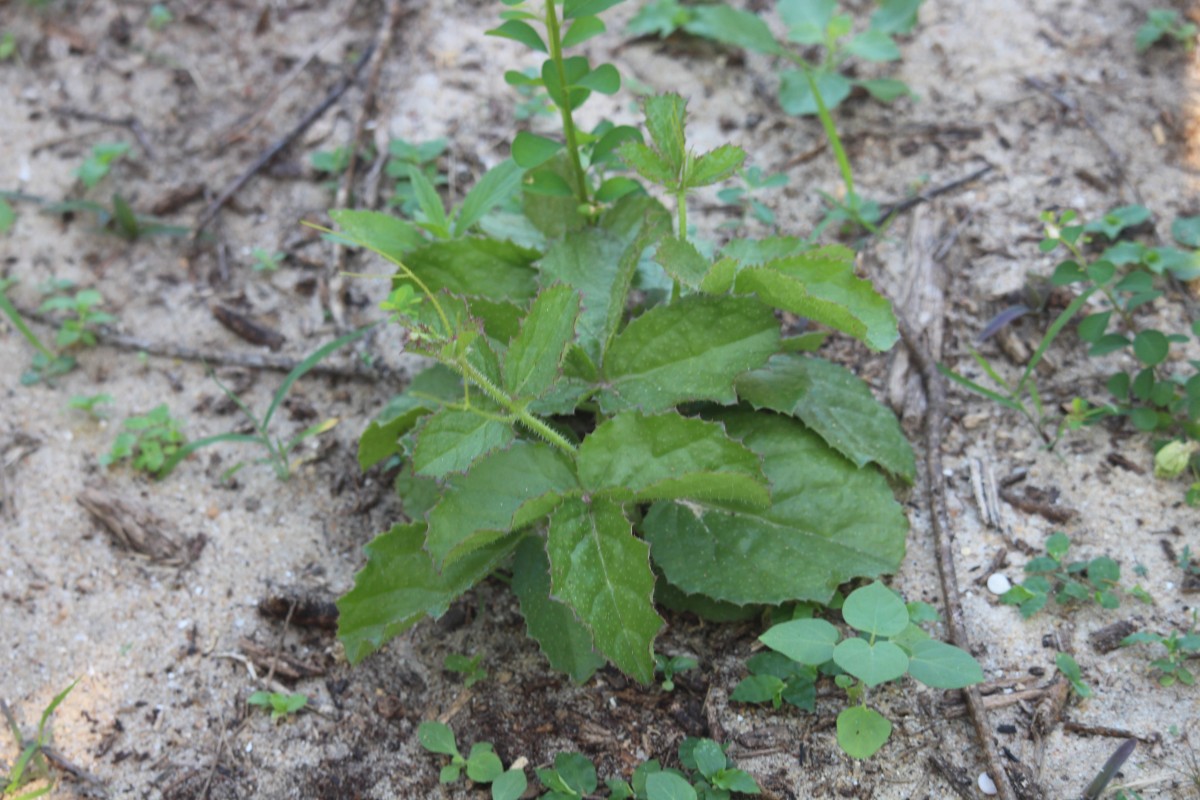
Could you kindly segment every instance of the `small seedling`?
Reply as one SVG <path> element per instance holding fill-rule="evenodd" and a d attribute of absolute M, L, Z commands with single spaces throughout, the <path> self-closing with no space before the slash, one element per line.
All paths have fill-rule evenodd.
<path fill-rule="evenodd" d="M 341 175 L 349 166 L 350 150 L 342 145 L 331 150 L 314 152 L 310 156 L 310 163 L 316 171 L 334 176 Z"/>
<path fill-rule="evenodd" d="M 1177 566 L 1184 572 L 1185 576 L 1189 576 L 1200 577 L 1200 560 L 1196 559 L 1190 546 L 1185 545 L 1178 557 L 1177 562 Z"/>
<path fill-rule="evenodd" d="M 101 143 L 94 145 L 89 156 L 75 172 L 80 181 L 89 189 L 93 188 L 108 175 L 114 163 L 128 154 L 132 146 L 126 142 L 115 142 L 113 143 Z"/>
<path fill-rule="evenodd" d="M 263 248 L 256 247 L 251 250 L 251 256 L 254 260 L 252 267 L 255 272 L 259 272 L 272 273 L 278 270 L 286 255 L 281 252 L 273 252 Z"/>
<path fill-rule="evenodd" d="M 411 178 L 411 173 L 414 169 L 434 188 L 447 184 L 447 178 L 438 171 L 438 161 L 447 150 L 449 143 L 444 137 L 425 142 L 412 143 L 402 139 L 394 139 L 389 142 L 389 159 L 385 167 L 386 175 L 397 179 L 389 205 L 397 207 L 404 216 L 412 218 L 421 206 L 418 198 L 418 191 Z"/>
<path fill-rule="evenodd" d="M 1200 634 L 1197 630 L 1198 612 L 1193 612 L 1191 626 L 1185 631 L 1174 631 L 1165 636 L 1154 632 L 1142 631 L 1132 634 L 1121 641 L 1122 647 L 1148 643 L 1162 645 L 1166 651 L 1166 655 L 1151 662 L 1151 667 L 1159 672 L 1158 682 L 1161 686 L 1168 687 L 1178 682 L 1191 687 L 1195 682 L 1195 676 L 1185 665 L 1186 660 L 1200 653 Z"/>
<path fill-rule="evenodd" d="M 17 724 L 10 714 L 7 705 L 0 701 L 0 707 L 7 721 L 15 743 L 20 753 L 7 778 L 0 779 L 0 796 L 14 800 L 29 800 L 49 794 L 54 788 L 53 782 L 34 790 L 19 795 L 15 794 L 29 782 L 49 776 L 49 767 L 43 751 L 49 740 L 49 732 L 47 726 L 51 716 L 78 683 L 78 679 L 54 697 L 42 713 L 34 740 L 26 742 Z"/>
<path fill-rule="evenodd" d="M 271 709 L 271 719 L 276 722 L 281 719 L 297 712 L 308 705 L 308 696 L 299 693 L 287 694 L 263 691 L 256 691 L 247 698 L 247 704 Z"/>
<path fill-rule="evenodd" d="M 0 38 L 0 62 L 8 61 L 13 58 L 17 50 L 16 36 L 10 31 L 5 31 Z M 3 232 L 1 228 L 0 232 Z"/>
<path fill-rule="evenodd" d="M 488 672 L 480 665 L 484 654 L 480 653 L 472 657 L 461 654 L 448 654 L 443 661 L 444 668 L 449 671 L 463 674 L 465 688 L 471 688 L 477 683 L 487 678 Z"/>
<path fill-rule="evenodd" d="M 109 414 L 100 407 L 113 404 L 113 397 L 105 392 L 91 395 L 74 395 L 69 398 L 68 403 L 69 408 L 82 411 L 95 420 L 105 419 Z"/>
<path fill-rule="evenodd" d="M 0 279 L 0 309 L 18 331 L 35 350 L 30 370 L 22 374 L 20 381 L 22 385 L 30 385 L 68 372 L 76 366 L 76 360 L 68 355 L 56 353 L 44 344 L 28 325 L 7 296 L 7 291 L 16 281 L 9 279 Z"/>
<path fill-rule="evenodd" d="M 39 313 L 66 312 L 67 316 L 63 318 L 56 336 L 56 344 L 59 348 L 64 349 L 80 346 L 92 347 L 96 344 L 95 330 L 97 326 L 110 324 L 116 321 L 116 316 L 95 309 L 104 303 L 104 298 L 97 289 L 84 289 L 73 293 L 56 293 L 44 301 L 38 309 Z M 57 285 L 55 289 L 70 289 L 69 285 Z"/>
<path fill-rule="evenodd" d="M 1064 532 L 1056 532 L 1047 539 L 1045 546 L 1046 555 L 1031 559 L 1023 568 L 1028 577 L 1021 583 L 1015 585 L 999 598 L 1002 603 L 1018 606 L 1023 618 L 1028 619 L 1046 606 L 1052 597 L 1059 605 L 1067 606 L 1095 602 L 1104 608 L 1117 608 L 1120 603 L 1118 582 L 1120 575 L 1119 565 L 1113 559 L 1103 556 L 1086 561 L 1064 562 L 1071 542 Z"/>
<path fill-rule="evenodd" d="M 660 653 L 655 653 L 655 673 L 662 673 L 663 679 L 660 685 L 663 690 L 670 692 L 675 688 L 674 675 L 695 668 L 699 665 L 694 658 L 683 656 L 670 656 Z"/>
<path fill-rule="evenodd" d="M 473 745 L 468 756 L 464 758 L 458 748 L 453 731 L 443 723 L 435 721 L 425 721 L 418 727 L 417 736 L 421 745 L 430 752 L 450 756 L 450 763 L 442 767 L 439 777 L 440 784 L 456 783 L 465 771 L 469 780 L 476 783 L 491 784 L 492 800 L 517 800 L 527 789 L 527 780 L 522 769 L 513 767 L 506 771 L 500 759 L 495 753 L 491 743 L 479 742 Z"/>
<path fill-rule="evenodd" d="M 773 650 L 798 663 L 828 674 L 836 673 L 835 683 L 846 691 L 852 705 L 837 716 L 837 741 L 851 758 L 864 759 L 873 755 L 889 740 L 892 726 L 889 720 L 866 704 L 868 690 L 884 683 L 898 680 L 907 674 L 928 686 L 946 689 L 961 688 L 983 681 L 982 668 L 967 652 L 929 637 L 913 620 L 913 615 L 924 616 L 923 607 L 910 608 L 890 589 L 878 581 L 855 590 L 847 596 L 840 612 L 846 624 L 860 633 L 843 638 L 837 628 L 823 619 L 799 619 L 775 625 L 759 638 Z M 761 700 L 783 698 L 780 690 Z M 802 695 L 800 707 L 809 706 L 808 698 Z M 799 690 L 801 682 L 793 684 Z"/>
<path fill-rule="evenodd" d="M 1189 52 L 1195 47 L 1198 29 L 1195 23 L 1185 21 L 1177 10 L 1171 9 L 1154 9 L 1147 12 L 1146 22 L 1138 29 L 1135 38 L 1136 52 L 1144 52 L 1157 43 L 1164 40 L 1180 44 Z"/>
<path fill-rule="evenodd" d="M 169 471 L 166 467 L 184 446 L 186 442 L 181 422 L 171 416 L 168 405 L 164 403 L 156 407 L 144 415 L 134 416 L 125 420 L 122 433 L 118 435 L 109 452 L 100 457 L 99 463 L 106 467 L 126 459 L 132 459 L 133 467 L 161 478 Z"/>
<path fill-rule="evenodd" d="M 744 223 L 744 219 L 748 214 L 763 224 L 773 227 L 777 224 L 775 212 L 757 198 L 762 192 L 787 186 L 789 178 L 784 172 L 765 176 L 759 167 L 751 166 L 738 173 L 743 185 L 721 189 L 716 195 L 722 203 L 739 207 L 742 219 L 726 224 L 726 227 L 739 227 Z"/>
<path fill-rule="evenodd" d="M 1091 697 L 1093 690 L 1083 681 L 1080 667 L 1072 655 L 1064 652 L 1056 653 L 1055 662 L 1057 669 L 1070 684 L 1074 692 L 1081 698 L 1085 699 Z"/>
<path fill-rule="evenodd" d="M 160 3 L 155 3 L 149 10 L 147 20 L 147 24 L 152 30 L 159 31 L 175 20 L 169 8 L 165 5 Z"/>
<path fill-rule="evenodd" d="M 255 432 L 251 434 L 229 432 L 202 438 L 178 447 L 162 464 L 156 476 L 164 479 L 178 464 L 194 452 L 204 447 L 223 442 L 238 442 L 259 445 L 267 451 L 267 457 L 251 462 L 257 464 L 270 463 L 279 480 L 289 480 L 293 467 L 289 460 L 290 453 L 310 438 L 327 432 L 338 424 L 338 418 L 331 418 L 315 424 L 288 439 L 271 435 L 270 424 L 277 410 L 294 383 L 334 351 L 366 334 L 372 326 L 368 326 L 342 336 L 320 347 L 293 368 L 277 389 L 265 414 L 260 418 L 245 403 L 218 380 L 214 373 L 212 377 L 218 386 L 252 424 Z M 223 478 L 227 480 L 244 466 L 246 462 L 239 462 L 224 473 Z"/>
<path fill-rule="evenodd" d="M 17 219 L 16 213 L 6 198 L 0 197 L 0 235 L 6 234 L 11 230 Z"/>

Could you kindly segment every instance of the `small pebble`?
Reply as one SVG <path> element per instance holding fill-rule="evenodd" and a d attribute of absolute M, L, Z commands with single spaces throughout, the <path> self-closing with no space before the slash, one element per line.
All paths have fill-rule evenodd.
<path fill-rule="evenodd" d="M 984 772 L 979 775 L 977 782 L 980 790 L 983 794 L 991 796 L 997 794 L 997 790 L 993 781 L 987 773 Z"/>
<path fill-rule="evenodd" d="M 1002 573 L 994 573 L 987 579 L 987 587 L 989 591 L 996 595 L 1002 595 L 1009 591 L 1012 587 L 1011 581 Z"/>

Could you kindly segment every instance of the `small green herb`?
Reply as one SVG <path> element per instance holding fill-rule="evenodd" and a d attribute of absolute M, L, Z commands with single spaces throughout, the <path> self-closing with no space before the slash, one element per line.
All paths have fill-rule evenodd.
<path fill-rule="evenodd" d="M 62 319 L 56 338 L 56 344 L 59 348 L 64 349 L 80 346 L 92 346 L 96 344 L 95 330 L 97 326 L 111 324 L 117 320 L 113 315 L 94 309 L 104 303 L 104 298 L 97 289 L 83 289 L 72 294 L 66 293 L 53 295 L 44 301 L 38 309 L 39 313 L 66 312 L 67 316 Z"/>
<path fill-rule="evenodd" d="M 661 687 L 664 691 L 672 692 L 675 687 L 674 676 L 679 673 L 696 668 L 698 664 L 694 658 L 683 656 L 670 656 L 660 653 L 655 653 L 655 673 L 661 672 L 663 676 Z"/>
<path fill-rule="evenodd" d="M 94 188 L 102 179 L 108 175 L 113 164 L 118 160 L 128 154 L 131 149 L 131 144 L 125 142 L 101 143 L 94 145 L 89 156 L 74 173 L 87 188 Z"/>
<path fill-rule="evenodd" d="M 107 413 L 99 407 L 113 404 L 113 397 L 105 392 L 91 395 L 72 395 L 68 401 L 69 408 L 81 410 L 94 419 L 102 419 L 107 417 Z"/>
<path fill-rule="evenodd" d="M 766 176 L 758 166 L 751 166 L 738 173 L 743 185 L 719 190 L 717 196 L 722 203 L 740 207 L 743 220 L 724 225 L 723 227 L 740 227 L 744 221 L 744 217 L 748 214 L 763 224 L 772 227 L 776 226 L 776 216 L 773 210 L 758 199 L 763 191 L 785 187 L 789 181 L 787 174 L 779 173 Z"/>
<path fill-rule="evenodd" d="M 1198 30 L 1196 24 L 1184 21 L 1179 12 L 1173 9 L 1154 9 L 1147 12 L 1146 22 L 1138 29 L 1135 38 L 1137 52 L 1144 52 L 1161 40 L 1172 41 L 1181 45 L 1189 52 L 1194 48 Z"/>
<path fill-rule="evenodd" d="M 328 151 L 318 151 L 310 154 L 310 162 L 315 170 L 335 176 L 340 175 L 349 167 L 350 154 L 349 149 L 344 146 L 340 146 Z"/>
<path fill-rule="evenodd" d="M 1051 599 L 1064 606 L 1095 602 L 1105 608 L 1117 608 L 1120 603 L 1118 588 L 1120 567 L 1113 559 L 1103 556 L 1087 561 L 1064 562 L 1066 555 L 1070 548 L 1070 540 L 1063 532 L 1055 532 L 1045 542 L 1046 555 L 1032 559 L 1025 565 L 1026 579 L 1008 590 L 1000 599 L 1002 603 L 1018 606 L 1023 617 L 1027 619 L 1046 606 Z"/>
<path fill-rule="evenodd" d="M 1080 667 L 1072 655 L 1064 652 L 1058 652 L 1055 658 L 1056 665 L 1059 671 L 1067 680 L 1076 694 L 1081 698 L 1089 698 L 1092 694 L 1091 688 L 1083 681 Z"/>
<path fill-rule="evenodd" d="M 271 709 L 271 721 L 276 721 L 297 712 L 308 705 L 308 697 L 302 693 L 286 694 L 263 691 L 256 691 L 247 698 L 248 704 Z"/>
<path fill-rule="evenodd" d="M 172 13 L 165 4 L 157 3 L 152 5 L 148 13 L 147 24 L 152 30 L 158 31 L 174 21 L 174 17 Z"/>
<path fill-rule="evenodd" d="M 5 31 L 0 38 L 0 62 L 10 60 L 16 54 L 17 48 L 15 35 L 10 31 Z"/>
<path fill-rule="evenodd" d="M 144 415 L 130 417 L 125 420 L 123 430 L 117 437 L 108 453 L 100 457 L 99 461 L 102 466 L 108 466 L 126 459 L 132 459 L 134 468 L 161 477 L 169 470 L 163 469 L 186 443 L 181 422 L 171 416 L 168 405 L 164 403 L 156 407 Z"/>
<path fill-rule="evenodd" d="M 286 255 L 281 252 L 274 252 L 263 248 L 256 247 L 251 250 L 251 256 L 254 260 L 252 267 L 255 272 L 261 272 L 272 273 L 278 270 Z"/>
<path fill-rule="evenodd" d="M 1160 644 L 1166 651 L 1166 655 L 1150 662 L 1151 667 L 1160 673 L 1158 679 L 1159 684 L 1165 687 L 1180 683 L 1191 687 L 1195 682 L 1195 676 L 1185 665 L 1186 660 L 1200 653 L 1200 632 L 1197 632 L 1197 612 L 1193 612 L 1191 626 L 1185 631 L 1173 631 L 1168 635 L 1145 631 L 1135 633 L 1122 640 L 1122 646 L 1130 646 L 1138 644 Z"/>
<path fill-rule="evenodd" d="M 443 661 L 443 665 L 446 670 L 462 674 L 464 678 L 464 687 L 470 688 L 487 677 L 488 673 L 481 665 L 483 653 L 470 657 L 460 654 L 448 654 Z"/>
<path fill-rule="evenodd" d="M 440 770 L 439 782 L 445 784 L 457 782 L 465 771 L 469 780 L 476 783 L 492 784 L 492 800 L 517 800 L 527 789 L 527 780 L 522 769 L 514 768 L 505 771 L 501 761 L 494 751 L 492 744 L 483 741 L 473 745 L 468 756 L 464 758 L 458 748 L 453 731 L 443 723 L 435 721 L 425 721 L 418 727 L 417 736 L 421 745 L 430 752 L 450 756 L 451 761 Z"/>
<path fill-rule="evenodd" d="M 434 187 L 444 186 L 449 181 L 438 171 L 438 161 L 445 153 L 449 144 L 447 139 L 439 138 L 424 142 L 412 143 L 402 139 L 394 139 L 389 142 L 389 158 L 385 168 L 386 175 L 397 179 L 389 205 L 397 207 L 404 216 L 413 217 L 420 207 L 417 188 L 412 179 L 412 170 L 418 172 L 425 182 Z"/>
<path fill-rule="evenodd" d="M 7 778 L 0 779 L 0 795 L 8 799 L 11 795 L 14 800 L 29 800 L 47 795 L 55 787 L 52 781 L 45 786 L 17 796 L 14 794 L 28 783 L 49 776 L 49 766 L 43 751 L 49 741 L 48 723 L 52 715 L 78 683 L 78 678 L 53 698 L 43 711 L 39 721 L 36 734 L 31 741 L 26 741 L 16 722 L 9 714 L 7 705 L 0 701 L 0 706 L 3 710 L 15 743 L 20 753 Z"/>

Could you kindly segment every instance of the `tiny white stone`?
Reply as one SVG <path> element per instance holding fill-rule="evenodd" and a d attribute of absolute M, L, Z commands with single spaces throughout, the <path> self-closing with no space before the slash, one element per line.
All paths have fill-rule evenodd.
<path fill-rule="evenodd" d="M 983 794 L 991 796 L 997 794 L 997 790 L 993 781 L 987 773 L 983 772 L 978 777 L 978 781 L 977 782 L 980 790 Z"/>
<path fill-rule="evenodd" d="M 1009 591 L 1012 587 L 1011 581 L 1002 573 L 997 572 L 989 576 L 987 582 L 987 587 L 990 592 L 997 595 L 1002 595 Z"/>

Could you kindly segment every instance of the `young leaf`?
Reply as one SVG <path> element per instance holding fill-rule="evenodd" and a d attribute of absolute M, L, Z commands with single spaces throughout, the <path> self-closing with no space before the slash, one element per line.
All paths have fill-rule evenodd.
<path fill-rule="evenodd" d="M 733 8 L 723 3 L 695 6 L 694 19 L 686 24 L 686 30 L 692 34 L 730 45 L 769 55 L 778 55 L 784 52 L 763 20 L 751 12 Z"/>
<path fill-rule="evenodd" d="M 477 458 L 507 445 L 514 439 L 514 433 L 511 426 L 492 417 L 473 412 L 454 409 L 443 409 L 432 416 L 418 433 L 413 453 L 413 466 L 416 474 L 439 478 L 451 472 L 463 473 Z"/>
<path fill-rule="evenodd" d="M 866 686 L 871 687 L 902 677 L 908 669 L 909 659 L 906 653 L 898 646 L 890 641 L 878 640 L 872 645 L 864 638 L 853 637 L 844 640 L 835 647 L 833 656 L 836 664 L 848 673 L 861 680 Z"/>
<path fill-rule="evenodd" d="M 442 200 L 433 184 L 422 169 L 417 165 L 408 165 L 408 177 L 414 191 L 418 205 L 426 221 L 421 224 L 443 239 L 449 234 L 448 220 Z"/>
<path fill-rule="evenodd" d="M 719 498 L 761 507 L 769 505 L 769 497 L 759 458 L 743 445 L 728 438 L 719 424 L 668 414 L 650 416 L 624 412 L 599 425 L 578 449 L 577 467 L 581 483 L 587 493 L 640 502 L 657 499 L 700 498 Z"/>
<path fill-rule="evenodd" d="M 916 26 L 918 10 L 924 0 L 881 0 L 879 9 L 871 16 L 870 29 L 891 34 L 907 34 Z"/>
<path fill-rule="evenodd" d="M 435 753 L 455 756 L 459 755 L 453 731 L 443 723 L 431 720 L 422 722 L 418 727 L 417 736 L 419 742 L 426 750 Z"/>
<path fill-rule="evenodd" d="M 858 85 L 862 86 L 873 98 L 881 102 L 889 103 L 900 97 L 913 94 L 908 85 L 902 81 L 889 78 L 878 78 L 876 79 L 866 79 L 857 81 Z"/>
<path fill-rule="evenodd" d="M 548 49 L 540 34 L 526 22 L 511 19 L 506 21 L 496 28 L 486 31 L 486 35 L 508 38 L 524 44 L 537 52 L 548 53 Z"/>
<path fill-rule="evenodd" d="M 859 631 L 875 636 L 891 637 L 899 634 L 907 628 L 909 621 L 908 609 L 901 599 L 881 582 L 877 581 L 855 590 L 846 599 L 842 608 L 843 617 L 847 624 Z"/>
<path fill-rule="evenodd" d="M 846 46 L 846 51 L 853 55 L 868 61 L 881 62 L 891 61 L 900 59 L 901 52 L 889 34 L 876 30 L 869 30 L 850 40 Z"/>
<path fill-rule="evenodd" d="M 491 784 L 491 794 L 492 800 L 519 800 L 529 786 L 523 769 L 510 769 L 497 777 Z"/>
<path fill-rule="evenodd" d="M 365 567 L 356 575 L 354 588 L 336 602 L 339 610 L 338 633 L 350 663 L 357 663 L 389 639 L 405 631 L 425 616 L 439 617 L 453 600 L 488 574 L 504 559 L 517 543 L 514 537 L 490 543 L 472 552 L 439 572 L 424 549 L 425 526 L 422 522 L 397 526 L 377 537 L 364 548 L 368 559 Z"/>
<path fill-rule="evenodd" d="M 506 242 L 483 238 L 468 238 L 459 240 L 435 242 L 407 253 L 403 263 L 433 292 L 443 289 L 462 296 L 479 296 L 494 300 L 525 301 L 531 299 L 536 291 L 536 272 L 531 265 L 542 255 L 537 251 L 531 250 Z M 404 280 L 398 274 L 396 281 Z"/>
<path fill-rule="evenodd" d="M 651 413 L 667 409 L 685 400 L 708 400 L 728 404 L 734 401 L 733 381 L 741 372 L 761 366 L 779 346 L 779 325 L 770 311 L 750 300 L 692 295 L 672 304 L 653 308 L 631 322 L 614 340 L 602 365 L 606 384 L 600 395 L 601 408 L 607 413 L 636 408 Z"/>
<path fill-rule="evenodd" d="M 799 663 L 814 666 L 819 666 L 833 659 L 834 649 L 840 637 L 838 630 L 829 622 L 819 619 L 802 619 L 782 623 L 773 626 L 759 637 L 760 641 L 776 651 Z"/>
<path fill-rule="evenodd" d="M 635 170 L 640 176 L 653 183 L 669 187 L 673 187 L 679 180 L 678 168 L 673 166 L 649 146 L 637 141 L 626 141 L 621 144 L 617 150 L 617 154 L 627 165 Z"/>
<path fill-rule="evenodd" d="M 538 167 L 547 161 L 563 148 L 563 143 L 558 141 L 524 131 L 520 131 L 515 137 L 511 149 L 513 161 L 522 168 L 528 170 Z"/>
<path fill-rule="evenodd" d="M 795 116 L 814 115 L 818 113 L 818 107 L 807 78 L 803 70 L 786 70 L 780 73 L 781 82 L 779 92 L 780 106 L 787 114 Z M 819 71 L 814 73 L 814 81 L 828 111 L 834 109 L 851 94 L 853 84 L 849 79 L 837 72 Z"/>
<path fill-rule="evenodd" d="M 836 0 L 780 0 L 778 7 L 779 14 L 789 29 L 788 40 L 801 44 L 815 45 L 824 43 L 826 32 L 836 8 Z"/>
<path fill-rule="evenodd" d="M 391 215 L 373 211 L 353 210 L 334 210 L 329 212 L 332 220 L 343 230 L 346 237 L 358 245 L 367 247 L 386 258 L 394 260 L 401 260 L 406 252 L 421 246 L 427 242 L 415 226 Z"/>
<path fill-rule="evenodd" d="M 461 237 L 487 213 L 516 194 L 520 187 L 525 172 L 513 159 L 506 159 L 485 173 L 466 195 L 454 216 L 453 233 L 455 237 Z"/>
<path fill-rule="evenodd" d="M 466 770 L 468 777 L 473 781 L 479 783 L 489 783 L 501 775 L 503 771 L 503 766 L 498 756 L 494 753 L 493 746 L 489 743 L 482 742 L 474 744 L 467 759 Z"/>
<path fill-rule="evenodd" d="M 778 702 L 785 687 L 785 682 L 776 676 L 765 675 L 753 675 L 741 680 L 730 695 L 730 700 L 737 702 L 750 703 Z"/>
<path fill-rule="evenodd" d="M 599 17 L 594 16 L 578 17 L 563 36 L 561 45 L 564 49 L 573 47 L 606 31 L 606 26 Z"/>
<path fill-rule="evenodd" d="M 567 673 L 576 683 L 582 684 L 607 661 L 594 650 L 591 631 L 580 623 L 571 608 L 550 597 L 551 581 L 544 540 L 537 536 L 527 536 L 521 543 L 514 556 L 512 586 L 520 602 L 529 635 L 536 641 L 554 669 Z"/>
<path fill-rule="evenodd" d="M 727 760 L 726 754 L 719 744 L 710 739 L 701 739 L 692 750 L 692 757 L 696 764 L 697 771 L 706 778 L 710 778 L 717 773 L 726 768 Z"/>
<path fill-rule="evenodd" d="M 686 148 L 684 128 L 686 115 L 686 102 L 679 94 L 667 93 L 645 98 L 644 109 L 647 129 L 656 150 L 669 173 L 678 178 L 682 173 L 686 157 Z"/>
<path fill-rule="evenodd" d="M 710 263 L 695 247 L 691 242 L 674 237 L 669 237 L 662 240 L 655 254 L 654 260 L 673 278 L 683 285 L 693 289 L 699 288 L 701 282 L 711 267 Z"/>
<path fill-rule="evenodd" d="M 898 338 L 895 319 L 888 301 L 876 292 L 871 283 L 854 275 L 852 254 L 844 247 L 830 246 L 763 265 L 743 268 L 737 275 L 733 289 L 736 294 L 757 294 L 761 302 L 809 318 L 855 336 L 873 349 L 881 351 L 889 349 Z"/>
<path fill-rule="evenodd" d="M 982 682 L 984 676 L 980 665 L 966 651 L 951 645 L 931 639 L 912 642 L 910 647 L 911 657 L 908 670 L 912 677 L 930 687 L 944 689 L 956 689 Z"/>
<path fill-rule="evenodd" d="M 697 800 L 697 794 L 694 788 L 684 779 L 675 773 L 662 771 L 651 774 L 646 779 L 646 796 L 648 800 Z"/>
<path fill-rule="evenodd" d="M 620 88 L 621 83 L 620 74 L 612 64 L 603 64 L 588 72 L 577 80 L 573 82 L 573 86 L 581 87 L 607 95 L 615 94 Z"/>
<path fill-rule="evenodd" d="M 566 0 L 563 13 L 564 19 L 573 19 L 585 16 L 595 16 L 625 0 Z"/>
<path fill-rule="evenodd" d="M 837 586 L 853 577 L 894 572 L 903 556 L 908 523 L 881 474 L 856 468 L 795 420 L 747 412 L 732 412 L 719 415 L 731 437 L 740 440 L 764 459 L 764 472 L 772 488 L 773 506 L 763 510 L 737 508 L 711 501 L 689 503 L 655 502 L 641 526 L 668 581 L 689 594 L 701 594 L 742 605 L 750 603 L 776 604 L 792 600 L 828 602 Z"/>
<path fill-rule="evenodd" d="M 764 367 L 740 376 L 736 385 L 739 397 L 754 406 L 796 416 L 817 433 L 832 447 L 859 467 L 873 461 L 911 485 L 915 477 L 915 462 L 912 450 L 891 410 L 876 400 L 866 383 L 845 368 L 820 358 L 776 355 Z"/>
<path fill-rule="evenodd" d="M 580 492 L 572 465 L 564 455 L 548 445 L 518 442 L 510 448 L 492 453 L 477 460 L 465 475 L 450 477 L 441 501 L 430 513 L 426 547 L 438 564 L 455 561 L 477 547 L 502 537 L 511 530 L 517 529 L 547 513 L 562 495 Z"/>
<path fill-rule="evenodd" d="M 596 647 L 622 671 L 642 683 L 651 683 L 654 675 L 653 641 L 663 623 L 653 608 L 654 575 L 650 568 L 648 545 L 636 537 L 619 504 L 596 498 L 590 505 L 577 498 L 567 498 L 551 516 L 547 548 L 551 565 L 553 594 L 570 604 L 580 618 L 592 630 Z"/>
<path fill-rule="evenodd" d="M 725 180 L 737 172 L 744 162 L 746 154 L 740 147 L 724 145 L 693 160 L 686 176 L 687 187 L 694 188 L 706 186 Z"/>
<path fill-rule="evenodd" d="M 842 711 L 837 718 L 837 739 L 843 750 L 851 757 L 857 759 L 866 759 L 875 754 L 889 739 L 892 728 L 891 722 L 877 712 L 865 706 L 853 706 Z"/>
<path fill-rule="evenodd" d="M 565 349 L 572 339 L 580 309 L 580 293 L 569 286 L 557 285 L 541 292 L 535 300 L 518 335 L 512 340 L 504 367 L 505 387 L 514 398 L 537 398 L 544 394 L 558 376 Z"/>

